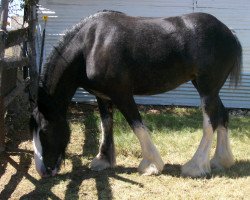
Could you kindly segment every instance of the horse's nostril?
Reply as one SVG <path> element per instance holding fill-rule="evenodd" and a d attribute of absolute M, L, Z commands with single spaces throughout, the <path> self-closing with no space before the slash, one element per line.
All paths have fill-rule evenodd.
<path fill-rule="evenodd" d="M 50 176 L 51 177 L 52 175 L 52 177 L 56 175 L 58 171 L 58 167 L 57 169 L 56 167 L 52 169 L 51 167 L 47 167 L 46 171 L 47 177 Z"/>
<path fill-rule="evenodd" d="M 57 173 L 58 169 L 56 168 L 52 169 L 51 167 L 47 167 L 46 173 L 47 171 L 47 176 L 55 176 Z"/>
<path fill-rule="evenodd" d="M 42 178 L 46 178 L 50 176 L 49 174 L 45 173 L 41 175 Z"/>
<path fill-rule="evenodd" d="M 40 171 L 39 174 L 41 177 L 42 178 L 46 178 L 50 176 L 50 174 L 46 171 L 48 170 L 43 170 L 45 171 Z"/>
<path fill-rule="evenodd" d="M 45 178 L 52 177 L 56 175 L 58 170 L 57 168 L 52 169 L 51 167 L 47 167 L 46 170 L 40 171 L 39 172 L 40 176 L 42 177 L 40 178 Z"/>
<path fill-rule="evenodd" d="M 56 167 L 53 171 L 52 169 L 52 176 L 55 176 L 57 173 L 57 169 Z"/>
<path fill-rule="evenodd" d="M 52 175 L 52 171 L 51 167 L 47 167 L 46 171 L 49 177 L 50 176 Z"/>

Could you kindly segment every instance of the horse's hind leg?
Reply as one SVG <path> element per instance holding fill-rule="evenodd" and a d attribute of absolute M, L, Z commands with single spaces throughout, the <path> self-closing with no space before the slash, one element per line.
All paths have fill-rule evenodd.
<path fill-rule="evenodd" d="M 113 113 L 112 102 L 110 101 L 101 99 L 97 97 L 97 100 L 101 118 L 101 121 L 102 135 L 100 143 L 99 152 L 97 156 L 93 160 L 91 163 L 91 169 L 97 171 L 99 171 L 110 167 L 114 167 L 116 163 L 115 156 L 115 150 L 113 136 Z"/>
<path fill-rule="evenodd" d="M 222 169 L 231 167 L 234 163 L 234 160 L 230 145 L 229 141 L 228 130 L 228 113 L 225 109 L 221 101 L 219 102 L 220 106 L 220 115 L 219 122 L 217 130 L 217 142 L 215 154 L 211 161 L 211 167 L 217 169 Z"/>
<path fill-rule="evenodd" d="M 209 155 L 214 131 L 217 129 L 217 145 L 215 154 L 211 162 L 212 167 L 219 168 L 230 167 L 234 162 L 233 156 L 231 150 L 228 138 L 228 131 L 227 127 L 228 123 L 228 114 L 223 105 L 218 95 L 212 96 L 206 96 L 202 97 L 203 122 L 203 136 L 199 146 L 196 152 L 191 160 L 185 164 L 182 168 L 182 175 L 187 176 L 195 177 L 204 176 L 211 172 L 210 164 L 209 159 Z"/>
<path fill-rule="evenodd" d="M 196 152 L 190 161 L 189 161 L 184 165 L 182 167 L 182 175 L 184 176 L 197 177 L 206 176 L 206 174 L 209 174 L 211 170 L 210 167 L 209 155 L 211 147 L 213 135 L 214 130 L 212 125 L 210 122 L 211 115 L 210 115 L 206 112 L 205 105 L 202 110 L 203 110 L 203 136 L 201 140 L 200 144 Z"/>
<path fill-rule="evenodd" d="M 158 174 L 163 170 L 164 164 L 160 155 L 158 151 L 155 146 L 151 140 L 148 130 L 143 123 L 140 115 L 136 105 L 134 101 L 133 96 L 125 97 L 123 97 L 119 96 L 112 99 L 118 108 L 122 113 L 133 130 L 135 134 L 139 140 L 142 151 L 143 160 L 141 162 L 138 168 L 138 171 L 143 174 L 146 175 Z"/>
<path fill-rule="evenodd" d="M 183 176 L 187 176 L 196 177 L 205 176 L 211 172 L 209 156 L 213 137 L 213 134 L 218 125 L 218 111 L 219 107 L 218 103 L 219 97 L 216 95 L 215 97 L 207 96 L 202 98 L 203 123 L 203 136 L 201 140 L 200 144 L 196 152 L 190 161 L 185 164 L 182 168 L 182 174 Z"/>

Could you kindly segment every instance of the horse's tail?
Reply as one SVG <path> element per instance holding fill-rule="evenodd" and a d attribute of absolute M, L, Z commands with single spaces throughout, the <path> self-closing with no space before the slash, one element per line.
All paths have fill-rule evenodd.
<path fill-rule="evenodd" d="M 233 33 L 236 43 L 236 49 L 235 62 L 233 64 L 232 70 L 231 70 L 229 78 L 230 80 L 230 86 L 234 86 L 236 88 L 241 81 L 242 62 L 242 47 L 239 40 L 236 35 L 237 34 Z"/>

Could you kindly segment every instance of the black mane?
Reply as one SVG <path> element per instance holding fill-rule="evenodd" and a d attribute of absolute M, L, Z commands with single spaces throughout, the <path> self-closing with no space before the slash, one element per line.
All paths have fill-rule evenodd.
<path fill-rule="evenodd" d="M 78 23 L 69 29 L 65 30 L 63 33 L 63 35 L 55 46 L 53 46 L 53 49 L 47 58 L 45 64 L 44 64 L 41 76 L 41 81 L 43 85 L 48 81 L 50 75 L 53 74 L 55 63 L 58 59 L 62 59 L 66 62 L 67 62 L 67 58 L 62 57 L 62 53 L 67 46 L 70 42 L 80 30 L 84 25 L 87 21 L 93 19 L 97 17 L 101 14 L 109 13 L 112 14 L 121 14 L 125 15 L 126 14 L 118 11 L 108 10 L 101 10 L 103 11 L 98 11 L 98 12 L 83 19 Z"/>
<path fill-rule="evenodd" d="M 58 58 L 63 58 L 61 54 L 65 48 L 75 35 L 82 27 L 86 19 L 84 19 L 70 29 L 69 29 L 64 32 L 64 36 L 59 40 L 56 46 L 53 46 L 53 49 L 47 58 L 45 63 L 43 67 L 43 71 L 41 76 L 42 78 L 42 83 L 47 82 L 48 78 L 48 76 L 52 74 L 55 66 L 55 62 L 56 62 Z"/>

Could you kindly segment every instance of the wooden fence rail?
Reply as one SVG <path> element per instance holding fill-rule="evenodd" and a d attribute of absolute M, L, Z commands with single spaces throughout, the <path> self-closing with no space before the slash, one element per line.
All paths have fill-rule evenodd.
<path fill-rule="evenodd" d="M 0 133 L 0 151 L 4 151 L 5 141 L 5 135 L 4 118 L 6 107 L 12 102 L 14 98 L 22 92 L 24 91 L 24 85 L 23 81 L 18 79 L 17 76 L 17 68 L 20 67 L 24 66 L 28 64 L 28 58 L 19 58 L 15 60 L 13 59 L 0 59 L 0 83 L 1 81 L 0 88 L 0 128 L 1 126 Z"/>
<path fill-rule="evenodd" d="M 4 123 L 4 117 L 6 108 L 12 101 L 17 95 L 24 91 L 24 85 L 23 81 L 18 79 L 17 74 L 17 68 L 29 65 L 30 66 L 34 65 L 34 59 L 29 56 L 29 59 L 24 57 L 20 57 L 14 58 L 9 59 L 5 58 L 5 49 L 13 46 L 22 44 L 25 41 L 29 40 L 30 46 L 35 46 L 33 45 L 34 37 L 34 23 L 35 15 L 37 0 L 28 0 L 27 2 L 28 10 L 32 11 L 28 17 L 28 20 L 30 20 L 29 27 L 16 30 L 12 31 L 7 31 L 6 27 L 7 23 L 8 13 L 8 8 L 9 0 L 1 0 L 1 19 L 0 23 L 1 28 L 0 33 L 0 152 L 4 151 L 5 147 L 5 137 L 6 133 Z M 36 79 L 37 75 L 34 73 L 34 69 L 32 69 L 37 67 L 33 66 L 30 70 Z M 30 55 L 35 55 L 35 52 L 30 52 Z M 34 80 L 33 76 L 31 80 Z"/>
<path fill-rule="evenodd" d="M 1 60 L 4 59 L 5 47 L 5 42 L 7 29 L 6 29 L 8 14 L 8 10 L 9 4 L 8 0 L 1 0 L 1 20 L 0 41 L 0 58 Z M 4 67 L 0 67 L 0 152 L 4 150 L 5 148 L 5 132 L 4 117 L 5 113 L 4 98 L 2 89 L 4 84 L 2 81 L 3 79 Z"/>

